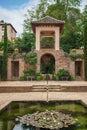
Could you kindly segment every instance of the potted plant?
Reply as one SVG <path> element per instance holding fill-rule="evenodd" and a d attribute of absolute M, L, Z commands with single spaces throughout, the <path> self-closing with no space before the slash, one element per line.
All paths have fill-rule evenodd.
<path fill-rule="evenodd" d="M 64 69 L 60 69 L 57 74 L 58 80 L 69 80 L 70 76 L 69 71 Z"/>

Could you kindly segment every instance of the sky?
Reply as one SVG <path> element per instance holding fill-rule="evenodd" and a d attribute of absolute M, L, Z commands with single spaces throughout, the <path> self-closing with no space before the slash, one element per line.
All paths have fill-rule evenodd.
<path fill-rule="evenodd" d="M 0 20 L 5 20 L 3 21 L 8 22 L 12 24 L 17 31 L 18 32 L 17 35 L 20 36 L 23 31 L 23 22 L 25 18 L 25 16 L 24 16 L 27 12 L 27 10 L 32 8 L 33 7 L 37 6 L 37 5 L 39 2 L 39 0 L 0 0 Z M 81 9 L 82 10 L 87 3 L 87 0 L 82 0 Z"/>

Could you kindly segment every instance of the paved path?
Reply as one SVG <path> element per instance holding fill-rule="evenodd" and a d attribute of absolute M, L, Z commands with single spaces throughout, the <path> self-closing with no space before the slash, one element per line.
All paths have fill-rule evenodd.
<path fill-rule="evenodd" d="M 46 101 L 47 99 L 47 93 L 45 92 L 28 92 L 24 93 L 0 93 L 0 110 L 6 106 L 8 104 L 13 101 L 31 101 L 31 100 L 35 101 L 42 100 Z M 87 106 L 87 93 L 85 92 L 86 93 L 82 92 L 84 93 L 80 92 L 49 92 L 48 95 L 48 99 L 51 100 L 82 100 Z M 0 82 L 0 86 L 12 86 L 10 87 L 18 85 L 20 86 L 24 86 L 28 85 L 26 86 L 37 85 L 35 84 L 40 85 L 44 85 L 48 84 L 44 81 L 45 82 L 40 81 L 42 82 L 28 82 L 30 81 L 26 82 L 21 82 L 17 81 L 19 82 Z M 55 81 L 57 82 L 52 81 L 52 82 L 47 83 L 50 85 L 63 85 L 64 87 L 64 85 L 68 86 L 66 85 L 75 86 L 73 85 L 78 86 L 87 86 L 87 82 L 82 81 L 76 82 L 78 81 L 70 82 L 65 81 L 67 82 L 64 81 L 64 82 Z"/>

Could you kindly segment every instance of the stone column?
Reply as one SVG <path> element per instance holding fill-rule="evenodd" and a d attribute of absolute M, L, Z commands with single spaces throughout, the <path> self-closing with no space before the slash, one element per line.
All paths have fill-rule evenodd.
<path fill-rule="evenodd" d="M 69 70 L 71 75 L 75 78 L 75 62 L 74 61 L 70 61 L 70 65 Z"/>
<path fill-rule="evenodd" d="M 23 59 L 19 59 L 19 79 L 21 75 L 22 77 L 24 75 L 23 70 L 24 72 L 24 60 Z"/>
<path fill-rule="evenodd" d="M 40 30 L 37 26 L 36 29 L 36 50 L 40 50 Z"/>
<path fill-rule="evenodd" d="M 38 56 L 37 61 L 36 67 L 37 65 L 36 69 L 37 67 L 37 73 L 40 73 L 40 58 L 41 58 L 38 52 L 37 54 L 37 58 Z"/>
<path fill-rule="evenodd" d="M 8 58 L 7 69 L 7 80 L 11 80 L 12 74 L 11 76 L 12 70 L 11 60 L 12 59 Z"/>
<path fill-rule="evenodd" d="M 59 50 L 61 48 L 59 48 L 60 36 L 60 31 L 58 26 L 55 30 L 55 50 Z"/>

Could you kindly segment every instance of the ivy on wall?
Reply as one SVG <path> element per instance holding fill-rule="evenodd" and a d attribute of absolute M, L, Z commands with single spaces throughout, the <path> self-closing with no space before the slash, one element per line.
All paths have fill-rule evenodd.
<path fill-rule="evenodd" d="M 25 56 L 25 61 L 30 64 L 35 64 L 37 61 L 37 54 L 34 52 L 29 52 L 31 53 L 27 53 Z"/>
<path fill-rule="evenodd" d="M 69 57 L 72 61 L 74 61 L 79 58 L 82 59 L 84 59 L 84 54 L 69 54 L 65 53 L 65 57 Z"/>
<path fill-rule="evenodd" d="M 72 61 L 74 61 L 79 58 L 82 59 L 84 59 L 84 55 L 82 54 L 76 54 L 74 55 L 72 54 L 68 57 L 70 57 Z"/>

